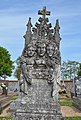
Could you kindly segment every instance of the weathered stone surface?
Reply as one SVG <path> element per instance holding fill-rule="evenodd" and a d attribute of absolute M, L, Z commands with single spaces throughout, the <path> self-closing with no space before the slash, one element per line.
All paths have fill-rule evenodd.
<path fill-rule="evenodd" d="M 57 83 L 61 82 L 60 81 L 60 65 L 61 61 L 60 52 L 60 38 L 59 29 L 60 29 L 58 20 L 56 20 L 56 24 L 53 31 L 51 23 L 47 23 L 49 22 L 48 18 L 46 18 L 46 15 L 50 15 L 50 11 L 46 11 L 46 6 L 45 8 L 44 6 L 43 11 L 38 11 L 39 14 L 42 15 L 42 19 L 41 16 L 38 21 L 35 25 L 37 27 L 33 28 L 32 27 L 31 18 L 29 18 L 29 22 L 28 20 L 26 35 L 24 36 L 25 40 L 25 46 L 21 56 L 21 70 L 23 78 L 23 81 L 24 87 L 22 91 L 24 96 L 21 97 L 19 101 L 19 102 L 18 106 L 16 102 L 17 108 L 15 112 L 13 114 L 15 120 L 61 120 L 63 119 L 61 114 L 60 111 L 60 107 L 57 101 L 58 97 L 58 93 L 59 87 Z"/>

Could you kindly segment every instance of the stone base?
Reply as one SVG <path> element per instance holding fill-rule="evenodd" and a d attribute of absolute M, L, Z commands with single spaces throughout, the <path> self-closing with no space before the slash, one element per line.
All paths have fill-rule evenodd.
<path fill-rule="evenodd" d="M 24 102 L 26 101 L 21 102 L 19 99 L 18 101 L 16 100 L 11 106 L 11 110 L 13 118 L 13 120 L 64 120 L 64 117 L 63 119 L 62 115 L 60 111 L 60 107 L 59 104 L 54 103 L 54 104 L 49 107 L 49 105 L 45 106 L 43 106 L 43 103 L 41 107 L 38 107 L 41 105 L 36 106 L 38 105 L 35 105 L 31 104 L 31 107 L 28 108 L 26 103 Z"/>
<path fill-rule="evenodd" d="M 59 104 L 55 103 L 52 104 L 52 102 L 50 106 L 49 104 L 47 105 L 43 105 L 43 103 L 40 107 L 40 104 L 36 105 L 36 104 L 33 105 L 32 103 L 30 108 L 29 104 L 28 106 L 27 103 L 23 100 L 24 101 L 20 101 L 19 98 L 17 103 L 17 99 L 14 103 L 14 105 L 12 104 L 11 108 L 13 115 L 12 113 L 13 119 L 14 120 L 64 120 L 64 117 L 63 119 L 62 115 L 60 111 L 60 107 Z"/>
<path fill-rule="evenodd" d="M 57 113 L 53 112 L 55 113 L 51 113 L 48 111 L 49 112 L 44 111 L 46 112 L 30 112 L 28 113 L 21 110 L 17 110 L 17 111 L 14 117 L 14 120 L 64 120 L 64 119 L 61 114 L 62 113 Z"/>
<path fill-rule="evenodd" d="M 13 120 L 64 120 L 61 114 L 60 109 L 60 105 L 58 103 L 56 97 L 57 99 L 57 95 L 54 96 L 54 99 L 51 95 L 52 89 L 52 84 L 49 84 L 47 80 L 43 79 L 45 80 L 41 79 L 32 79 L 32 84 L 29 86 L 27 86 L 27 95 L 22 96 L 11 104 L 10 109 L 12 110 L 13 116 Z"/>

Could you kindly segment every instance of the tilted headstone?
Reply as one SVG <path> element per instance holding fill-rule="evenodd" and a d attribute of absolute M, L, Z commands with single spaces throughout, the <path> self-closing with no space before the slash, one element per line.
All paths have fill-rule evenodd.
<path fill-rule="evenodd" d="M 23 77 L 23 83 L 25 88 L 23 88 L 23 93 L 24 95 L 21 100 L 19 108 L 16 110 L 15 115 L 15 120 L 64 120 L 60 112 L 60 107 L 57 100 L 58 100 L 58 94 L 59 88 L 58 84 L 60 81 L 60 65 L 61 61 L 60 50 L 60 40 L 61 40 L 59 32 L 60 27 L 59 26 L 59 22 L 60 21 L 56 20 L 56 24 L 53 30 L 51 24 L 46 16 L 46 15 L 50 15 L 50 11 L 46 11 L 46 7 L 43 7 L 43 10 L 39 10 L 38 13 L 38 14 L 43 16 L 41 17 L 40 17 L 36 23 L 34 28 L 32 28 L 31 18 L 29 18 L 29 21 L 28 21 L 26 34 L 24 35 L 25 41 L 25 46 L 21 56 L 21 70 Z"/>

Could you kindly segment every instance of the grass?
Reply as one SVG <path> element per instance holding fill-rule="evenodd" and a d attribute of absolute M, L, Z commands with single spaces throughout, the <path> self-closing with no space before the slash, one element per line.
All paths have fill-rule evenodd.
<path fill-rule="evenodd" d="M 67 97 L 65 97 L 67 96 L 62 94 L 59 99 L 59 101 L 58 101 L 61 106 L 73 106 L 73 102 L 71 98 Z M 81 120 L 81 116 L 77 116 L 75 117 L 65 117 L 65 120 Z"/>
<path fill-rule="evenodd" d="M 14 96 L 13 94 L 8 96 L 9 98 L 12 102 L 18 98 L 18 94 L 17 92 Z"/>
<path fill-rule="evenodd" d="M 12 101 L 16 100 L 18 97 L 19 96 L 9 96 L 9 99 Z"/>
<path fill-rule="evenodd" d="M 58 100 L 60 101 L 58 101 L 61 106 L 73 106 L 73 102 L 72 99 L 68 98 L 64 98 L 62 99 L 62 98 Z"/>
<path fill-rule="evenodd" d="M 77 116 L 79 117 L 66 117 L 65 120 L 81 120 L 81 117 Z M 10 117 L 0 117 L 0 120 L 12 120 L 12 118 Z"/>
<path fill-rule="evenodd" d="M 77 116 L 78 117 L 66 117 L 65 120 L 81 120 L 81 117 Z"/>
<path fill-rule="evenodd" d="M 12 120 L 12 118 L 10 117 L 0 117 L 0 120 Z"/>

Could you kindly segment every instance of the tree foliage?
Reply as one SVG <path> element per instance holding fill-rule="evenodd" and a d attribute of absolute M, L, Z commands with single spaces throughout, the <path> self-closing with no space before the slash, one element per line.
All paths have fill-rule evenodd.
<path fill-rule="evenodd" d="M 70 79 L 70 80 L 74 78 L 77 74 L 79 64 L 80 63 L 76 61 L 72 61 L 68 60 L 69 61 L 63 61 L 62 65 L 61 66 L 61 73 L 62 79 Z"/>
<path fill-rule="evenodd" d="M 20 80 L 20 76 L 21 72 L 20 67 L 20 57 L 18 57 L 16 61 L 15 61 L 17 65 L 16 70 L 15 68 L 14 76 L 19 80 Z"/>
<path fill-rule="evenodd" d="M 12 72 L 12 71 L 14 68 L 13 62 L 14 63 L 11 59 L 11 54 L 10 56 L 9 51 L 6 51 L 8 50 L 2 47 L 0 47 L 0 77 L 4 78 L 6 76 L 11 76 Z"/>
<path fill-rule="evenodd" d="M 81 76 L 81 64 L 80 62 L 77 74 L 79 76 Z"/>

